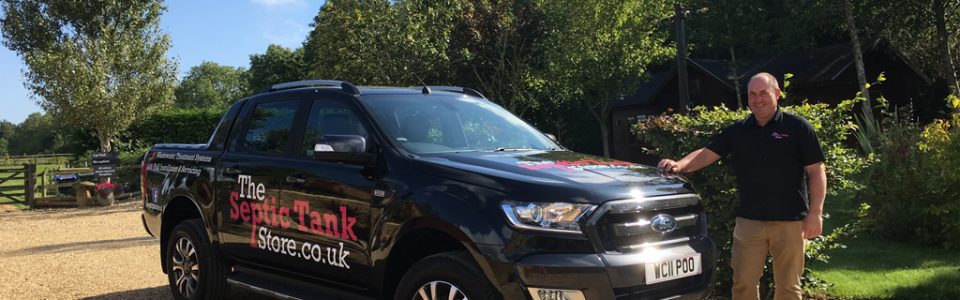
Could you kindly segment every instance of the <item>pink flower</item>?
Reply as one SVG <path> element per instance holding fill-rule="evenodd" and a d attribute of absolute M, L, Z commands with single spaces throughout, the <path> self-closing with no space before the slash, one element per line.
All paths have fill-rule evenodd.
<path fill-rule="evenodd" d="M 110 182 L 102 182 L 104 183 L 97 184 L 95 187 L 96 192 L 100 195 L 104 197 L 105 197 L 110 194 L 113 193 L 116 188 L 116 185 Z"/>

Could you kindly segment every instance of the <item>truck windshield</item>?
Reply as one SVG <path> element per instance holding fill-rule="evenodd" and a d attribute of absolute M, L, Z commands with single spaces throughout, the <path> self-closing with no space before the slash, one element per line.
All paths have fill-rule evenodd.
<path fill-rule="evenodd" d="M 525 122 L 499 106 L 485 100 L 471 97 L 436 94 L 432 95 L 370 95 L 362 98 L 362 102 L 389 138 L 408 151 L 419 154 L 479 151 L 546 150 L 558 150 L 559 146 L 543 134 Z"/>

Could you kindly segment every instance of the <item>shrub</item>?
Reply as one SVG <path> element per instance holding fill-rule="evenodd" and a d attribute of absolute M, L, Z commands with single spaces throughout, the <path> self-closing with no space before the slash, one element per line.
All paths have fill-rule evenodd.
<path fill-rule="evenodd" d="M 678 159 L 691 152 L 707 145 L 712 137 L 734 122 L 743 119 L 750 113 L 746 110 L 735 111 L 722 106 L 712 108 L 696 107 L 688 114 L 666 114 L 642 120 L 632 127 L 638 139 L 650 147 L 647 151 L 661 156 Z M 828 181 L 828 197 L 836 195 L 838 191 L 854 186 L 853 175 L 865 166 L 866 161 L 858 157 L 853 150 L 845 146 L 844 142 L 856 126 L 852 122 L 851 111 L 858 100 L 847 100 L 832 108 L 824 104 L 806 104 L 782 107 L 783 110 L 806 118 L 816 130 L 826 158 Z M 735 215 L 734 211 L 739 202 L 734 175 L 731 170 L 723 161 L 686 176 L 701 196 L 708 215 L 710 233 L 719 247 L 716 293 L 728 294 L 732 278 L 729 264 Z M 807 259 L 826 260 L 825 250 L 835 247 L 838 236 L 850 229 L 846 228 L 807 243 Z M 820 285 L 818 280 L 805 275 L 804 283 L 808 289 Z"/>
<path fill-rule="evenodd" d="M 931 198 L 919 199 L 922 212 L 930 219 L 935 227 L 928 228 L 924 237 L 929 238 L 931 242 L 940 243 L 947 248 L 955 248 L 960 247 L 960 171 L 960 118 L 960 114 L 954 114 L 951 120 L 937 120 L 925 127 L 918 145 L 923 161 L 923 165 L 931 167 L 926 181 L 925 190 L 931 194 Z"/>
<path fill-rule="evenodd" d="M 143 157 L 148 148 L 140 148 L 129 151 L 123 151 L 119 152 L 119 160 L 116 172 L 115 183 L 117 183 L 119 189 L 125 192 L 135 192 L 140 190 L 140 165 Z"/>
<path fill-rule="evenodd" d="M 114 145 L 114 149 L 120 153 L 120 161 L 117 167 L 117 173 L 116 180 L 119 186 L 126 191 L 139 191 L 140 162 L 147 149 L 155 144 L 164 143 L 206 143 L 227 108 L 190 108 L 188 109 L 173 109 L 157 113 L 133 125 L 120 135 L 119 140 Z M 88 154 L 81 157 L 90 157 Z"/>
<path fill-rule="evenodd" d="M 125 134 L 125 138 L 131 140 L 131 148 L 136 149 L 151 146 L 158 143 L 206 143 L 221 118 L 225 112 L 225 108 L 195 108 L 193 109 L 174 109 L 158 113 L 130 127 Z"/>
<path fill-rule="evenodd" d="M 873 143 L 874 152 L 869 155 L 871 166 L 865 169 L 862 175 L 865 188 L 862 192 L 864 201 L 871 206 L 870 213 L 871 228 L 882 236 L 896 240 L 936 244 L 949 248 L 960 247 L 960 175 L 957 171 L 960 167 L 960 115 L 954 114 L 951 120 L 935 120 L 923 128 L 908 118 L 904 118 L 888 113 L 889 117 L 885 119 Z"/>

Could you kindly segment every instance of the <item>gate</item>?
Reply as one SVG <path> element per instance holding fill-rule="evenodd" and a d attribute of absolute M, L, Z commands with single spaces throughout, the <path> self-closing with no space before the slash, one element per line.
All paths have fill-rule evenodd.
<path fill-rule="evenodd" d="M 22 167 L 0 167 L 0 198 L 5 198 L 17 203 L 24 204 L 31 208 L 35 205 L 36 165 L 34 164 L 25 163 Z"/>

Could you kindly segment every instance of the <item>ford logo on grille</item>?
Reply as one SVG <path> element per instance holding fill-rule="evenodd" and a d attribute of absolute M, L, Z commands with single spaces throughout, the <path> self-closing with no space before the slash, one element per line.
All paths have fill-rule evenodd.
<path fill-rule="evenodd" d="M 678 224 L 675 218 L 669 215 L 665 214 L 660 214 L 653 217 L 650 222 L 651 228 L 655 231 L 662 233 L 668 233 L 673 231 L 677 229 Z"/>

